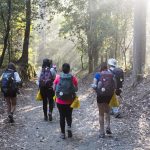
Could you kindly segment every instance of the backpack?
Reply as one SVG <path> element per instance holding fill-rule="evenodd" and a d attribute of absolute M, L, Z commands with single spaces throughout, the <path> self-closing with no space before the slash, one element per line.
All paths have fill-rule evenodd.
<path fill-rule="evenodd" d="M 74 100 L 75 96 L 76 96 L 75 92 L 75 88 L 73 84 L 73 76 L 70 74 L 66 74 L 62 73 L 60 76 L 60 80 L 56 87 L 56 96 L 61 99 L 64 100 Z"/>
<path fill-rule="evenodd" d="M 10 70 L 7 70 L 3 73 L 1 85 L 1 89 L 3 93 L 10 93 L 8 94 L 13 93 L 17 92 L 17 85 L 14 74 L 14 71 Z"/>
<path fill-rule="evenodd" d="M 116 80 L 116 90 L 120 90 L 118 89 L 122 88 L 123 83 L 124 79 L 124 73 L 122 69 L 120 68 L 114 68 L 114 70 L 110 70 L 114 75 L 114 76 Z"/>
<path fill-rule="evenodd" d="M 114 86 L 113 74 L 111 72 L 107 71 L 102 71 L 100 74 L 100 79 L 99 79 L 96 91 L 97 92 L 97 96 L 112 96 L 114 92 L 115 87 Z"/>
<path fill-rule="evenodd" d="M 39 83 L 39 87 L 44 87 L 48 88 L 52 87 L 53 83 L 53 77 L 49 67 L 45 67 L 47 68 L 42 68 L 42 70 L 40 76 Z"/>

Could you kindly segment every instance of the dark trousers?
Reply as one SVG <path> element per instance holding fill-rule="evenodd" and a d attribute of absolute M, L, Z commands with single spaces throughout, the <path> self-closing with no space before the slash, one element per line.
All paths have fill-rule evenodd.
<path fill-rule="evenodd" d="M 59 109 L 60 118 L 60 122 L 61 132 L 64 133 L 65 133 L 65 120 L 67 123 L 68 127 L 72 128 L 71 127 L 72 121 L 72 113 L 73 109 L 71 108 L 69 104 L 64 105 L 60 104 L 57 103 L 58 111 Z"/>
<path fill-rule="evenodd" d="M 40 89 L 41 95 L 43 99 L 43 108 L 44 116 L 47 116 L 47 104 L 49 104 L 49 113 L 52 113 L 54 105 L 54 103 L 53 98 L 55 93 L 54 92 L 52 88 L 49 89 L 44 87 L 41 87 Z"/>

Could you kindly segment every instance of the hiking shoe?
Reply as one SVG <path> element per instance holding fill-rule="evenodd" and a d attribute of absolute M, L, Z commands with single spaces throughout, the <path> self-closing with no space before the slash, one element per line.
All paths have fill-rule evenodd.
<path fill-rule="evenodd" d="M 44 121 L 48 121 L 48 117 L 46 116 L 44 116 Z"/>
<path fill-rule="evenodd" d="M 52 114 L 50 112 L 48 116 L 49 116 L 49 121 L 52 121 Z"/>
<path fill-rule="evenodd" d="M 9 123 L 14 123 L 13 113 L 12 115 L 12 113 L 8 115 L 9 121 Z"/>
<path fill-rule="evenodd" d="M 72 131 L 70 130 L 68 130 L 68 138 L 71 138 L 72 136 Z"/>
<path fill-rule="evenodd" d="M 99 138 L 105 138 L 105 134 L 103 133 L 104 134 L 99 134 Z"/>
<path fill-rule="evenodd" d="M 122 117 L 121 113 L 117 113 L 113 116 L 115 116 L 115 118 L 122 118 Z"/>
<path fill-rule="evenodd" d="M 112 133 L 110 129 L 111 128 L 106 128 L 106 134 L 112 134 Z"/>
<path fill-rule="evenodd" d="M 65 139 L 65 133 L 61 133 L 60 137 L 61 139 Z"/>

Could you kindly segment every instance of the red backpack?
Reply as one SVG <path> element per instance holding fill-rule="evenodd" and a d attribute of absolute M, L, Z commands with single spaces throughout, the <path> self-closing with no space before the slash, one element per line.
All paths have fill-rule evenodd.
<path fill-rule="evenodd" d="M 98 96 L 112 96 L 114 92 L 115 88 L 115 86 L 113 78 L 113 74 L 111 72 L 107 71 L 102 71 L 100 74 L 100 79 L 99 79 L 96 91 Z"/>
<path fill-rule="evenodd" d="M 39 83 L 39 87 L 45 87 L 49 88 L 52 87 L 53 83 L 53 77 L 49 67 L 45 67 L 47 68 L 42 68 L 42 70 L 40 76 Z"/>

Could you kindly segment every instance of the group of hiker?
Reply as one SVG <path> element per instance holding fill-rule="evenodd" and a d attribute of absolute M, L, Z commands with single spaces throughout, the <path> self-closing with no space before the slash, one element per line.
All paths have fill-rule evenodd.
<path fill-rule="evenodd" d="M 77 96 L 76 93 L 78 90 L 78 81 L 75 76 L 71 74 L 70 64 L 66 63 L 62 65 L 61 71 L 58 75 L 56 68 L 53 65 L 52 60 L 48 59 L 43 60 L 42 68 L 39 75 L 37 82 L 39 89 L 43 101 L 43 105 L 44 121 L 53 121 L 53 109 L 56 102 L 59 113 L 61 134 L 60 136 L 62 139 L 66 139 L 65 128 L 67 123 L 67 128 L 68 138 L 72 138 L 72 113 L 73 109 L 71 106 Z M 118 107 L 114 107 L 110 108 L 109 104 L 114 94 L 120 96 L 121 92 L 122 84 L 124 80 L 123 73 L 122 69 L 117 68 L 117 62 L 114 58 L 110 58 L 107 63 L 105 62 L 101 64 L 99 70 L 95 75 L 93 81 L 92 87 L 97 95 L 97 101 L 99 113 L 100 133 L 99 138 L 105 138 L 104 123 L 104 113 L 106 120 L 106 134 L 112 134 L 110 126 L 110 114 L 113 113 L 116 118 L 121 116 Z M 13 114 L 15 110 L 16 104 L 16 97 L 18 92 L 18 86 L 21 82 L 21 78 L 19 76 L 13 63 L 9 63 L 7 68 L 2 75 L 2 84 L 1 89 L 4 95 L 4 97 L 7 103 L 8 113 L 8 121 L 12 124 L 14 121 Z M 55 103 L 54 101 L 54 97 L 56 97 Z"/>

